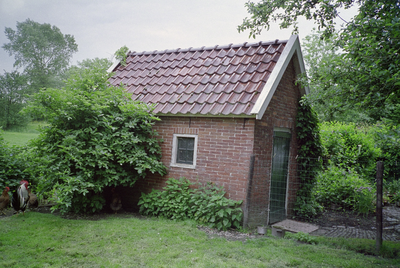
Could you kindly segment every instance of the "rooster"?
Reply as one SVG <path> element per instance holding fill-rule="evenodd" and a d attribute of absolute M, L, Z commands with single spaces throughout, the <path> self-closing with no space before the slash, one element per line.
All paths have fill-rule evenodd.
<path fill-rule="evenodd" d="M 8 192 L 10 189 L 9 187 L 5 187 L 5 188 L 1 196 L 0 197 L 0 210 L 1 214 L 7 215 L 3 212 L 3 209 L 7 208 L 10 200 L 8 193 Z"/>
<path fill-rule="evenodd" d="M 27 206 L 29 200 L 28 185 L 29 185 L 28 181 L 23 180 L 19 183 L 21 184 L 17 190 L 17 191 L 13 193 L 12 200 L 12 206 L 17 213 L 20 211 L 24 212 Z"/>
<path fill-rule="evenodd" d="M 115 188 L 113 188 L 111 189 L 112 195 L 112 200 L 110 206 L 113 211 L 117 214 L 117 211 L 121 209 L 122 205 L 121 199 L 118 193 L 115 192 Z"/>
<path fill-rule="evenodd" d="M 32 193 L 30 189 L 28 189 L 29 199 L 28 203 L 29 209 L 37 208 L 39 203 L 36 195 Z"/>

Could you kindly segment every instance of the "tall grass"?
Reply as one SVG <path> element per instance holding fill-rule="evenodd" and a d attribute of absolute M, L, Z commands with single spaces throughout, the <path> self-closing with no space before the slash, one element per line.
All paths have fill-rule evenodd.
<path fill-rule="evenodd" d="M 191 221 L 175 222 L 167 220 L 150 218 L 118 218 L 113 216 L 97 221 L 64 219 L 58 216 L 33 212 L 29 212 L 24 215 L 0 218 L 0 267 L 364 267 L 396 267 L 400 264 L 398 260 L 378 258 L 357 253 L 345 249 L 330 247 L 320 243 L 316 245 L 302 244 L 290 239 L 277 239 L 270 237 L 261 238 L 245 241 L 228 241 L 222 238 L 210 238 L 203 232 L 197 229 Z"/>

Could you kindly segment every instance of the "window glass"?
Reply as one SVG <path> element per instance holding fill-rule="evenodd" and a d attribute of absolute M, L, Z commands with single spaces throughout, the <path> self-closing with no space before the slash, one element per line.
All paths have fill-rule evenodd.
<path fill-rule="evenodd" d="M 194 150 L 195 140 L 194 138 L 182 137 L 178 137 L 178 145 L 177 158 L 176 162 L 178 163 L 187 164 L 193 164 L 193 160 Z"/>
<path fill-rule="evenodd" d="M 196 167 L 197 151 L 198 139 L 198 135 L 188 134 L 173 134 L 172 154 L 171 161 L 171 166 L 176 167 L 195 169 Z"/>

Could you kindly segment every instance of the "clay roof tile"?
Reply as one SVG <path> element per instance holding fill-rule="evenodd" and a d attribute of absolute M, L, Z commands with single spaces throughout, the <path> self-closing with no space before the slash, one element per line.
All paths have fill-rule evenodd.
<path fill-rule="evenodd" d="M 158 114 L 191 114 L 214 115 L 249 115 L 259 96 L 261 91 L 274 68 L 287 42 L 287 41 L 276 41 L 234 44 L 196 48 L 172 49 L 161 51 L 139 52 L 131 52 L 128 57 L 126 66 L 119 65 L 114 71 L 115 75 L 108 81 L 113 85 L 118 85 L 122 82 L 127 84 L 127 91 L 132 94 L 132 98 L 156 104 L 154 112 Z"/>

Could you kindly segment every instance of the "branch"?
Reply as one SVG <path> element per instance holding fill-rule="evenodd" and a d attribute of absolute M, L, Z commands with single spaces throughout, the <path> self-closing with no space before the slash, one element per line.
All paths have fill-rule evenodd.
<path fill-rule="evenodd" d="M 349 22 L 343 19 L 339 14 L 339 12 L 337 15 L 341 20 L 347 24 L 349 24 Z"/>

